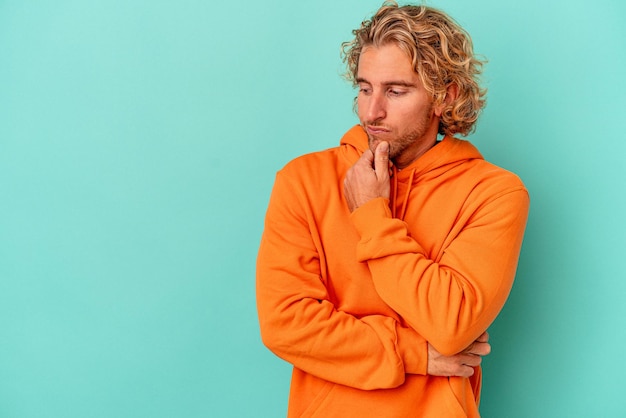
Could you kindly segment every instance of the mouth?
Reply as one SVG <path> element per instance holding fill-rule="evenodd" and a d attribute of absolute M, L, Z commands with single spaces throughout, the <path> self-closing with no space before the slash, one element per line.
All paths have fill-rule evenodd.
<path fill-rule="evenodd" d="M 374 136 L 383 134 L 389 132 L 389 130 L 383 127 L 374 125 L 366 125 L 365 128 L 366 132 L 370 135 Z"/>

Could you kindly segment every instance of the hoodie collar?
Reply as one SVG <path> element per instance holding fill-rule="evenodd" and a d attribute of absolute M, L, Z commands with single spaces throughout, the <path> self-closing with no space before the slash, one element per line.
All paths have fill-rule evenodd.
<path fill-rule="evenodd" d="M 410 178 L 415 181 L 429 173 L 437 176 L 442 170 L 446 171 L 450 168 L 466 161 L 474 159 L 483 159 L 483 157 L 477 149 L 469 142 L 465 140 L 461 140 L 450 136 L 446 136 L 437 144 L 409 165 L 401 170 L 394 170 L 395 175 L 397 175 L 400 181 Z M 368 147 L 368 141 L 367 134 L 360 125 L 354 125 L 342 138 L 340 144 L 345 157 L 349 160 L 350 164 L 354 164 L 359 157 Z"/>

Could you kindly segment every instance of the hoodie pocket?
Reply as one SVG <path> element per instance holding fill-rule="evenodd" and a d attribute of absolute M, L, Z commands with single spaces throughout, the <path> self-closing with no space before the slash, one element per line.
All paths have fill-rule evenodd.
<path fill-rule="evenodd" d="M 463 379 L 461 378 L 448 378 L 446 379 L 441 379 L 441 383 L 446 385 L 442 390 L 445 395 L 445 402 L 447 407 L 450 412 L 450 417 L 466 418 L 470 417 L 461 403 L 455 392 L 455 387 L 457 383 L 460 383 L 455 379 Z"/>
<path fill-rule="evenodd" d="M 315 418 L 318 412 L 324 410 L 323 406 L 335 384 L 330 382 L 325 382 L 318 393 L 313 399 L 309 405 L 305 410 L 300 416 L 300 418 Z"/>

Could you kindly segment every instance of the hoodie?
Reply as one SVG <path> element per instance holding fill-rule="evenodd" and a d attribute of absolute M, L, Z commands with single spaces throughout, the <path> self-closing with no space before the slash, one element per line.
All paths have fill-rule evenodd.
<path fill-rule="evenodd" d="M 403 170 L 393 169 L 390 199 L 376 198 L 350 213 L 344 197 L 343 184 L 345 174 L 368 146 L 367 135 L 358 124 L 345 134 L 339 147 L 298 157 L 277 173 L 267 212 L 257 262 L 257 304 L 262 341 L 272 352 L 293 365 L 288 417 L 378 417 L 477 417 L 482 371 L 477 367 L 472 378 L 427 376 L 427 341 L 444 356 L 460 353 L 491 325 L 508 297 L 515 274 L 529 207 L 528 193 L 518 176 L 485 161 L 476 148 L 468 142 L 448 136 Z"/>

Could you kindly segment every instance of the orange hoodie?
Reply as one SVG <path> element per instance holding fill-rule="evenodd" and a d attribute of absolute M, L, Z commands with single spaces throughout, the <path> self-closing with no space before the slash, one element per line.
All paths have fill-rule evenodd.
<path fill-rule="evenodd" d="M 366 133 L 357 125 L 343 136 L 340 147 L 299 157 L 278 172 L 268 208 L 257 263 L 257 302 L 262 340 L 275 354 L 294 365 L 288 410 L 288 417 L 356 418 L 445 417 L 477 417 L 481 374 L 479 367 L 472 378 L 427 376 L 427 341 L 445 356 L 462 351 L 487 329 L 502 308 L 512 286 L 530 202 L 525 188 L 517 176 L 486 162 L 471 143 L 448 136 L 405 169 L 393 171 L 391 199 L 376 198 L 350 213 L 343 195 L 343 177 L 367 147 Z"/>

